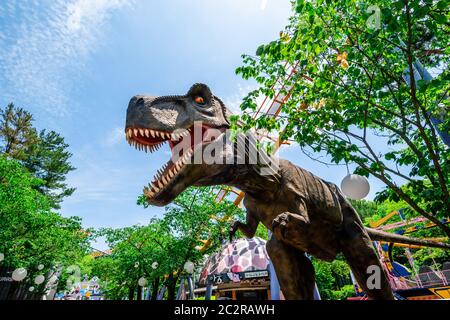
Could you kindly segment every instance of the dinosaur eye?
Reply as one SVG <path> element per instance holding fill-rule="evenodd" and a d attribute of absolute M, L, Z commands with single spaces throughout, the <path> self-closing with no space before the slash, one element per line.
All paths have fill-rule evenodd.
<path fill-rule="evenodd" d="M 199 96 L 198 95 L 195 99 L 195 102 L 198 104 L 205 104 L 205 99 L 203 97 Z"/>

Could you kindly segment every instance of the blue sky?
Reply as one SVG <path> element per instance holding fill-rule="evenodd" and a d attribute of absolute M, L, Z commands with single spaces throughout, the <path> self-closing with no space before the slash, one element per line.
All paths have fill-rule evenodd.
<path fill-rule="evenodd" d="M 148 222 L 153 216 L 162 214 L 163 208 L 144 209 L 136 205 L 136 199 L 155 172 L 169 158 L 168 147 L 155 154 L 140 153 L 128 146 L 123 135 L 126 106 L 132 95 L 145 93 L 159 95 L 185 93 L 194 82 L 204 82 L 235 111 L 242 97 L 254 85 L 241 79 L 233 72 L 241 63 L 241 53 L 253 54 L 259 45 L 275 39 L 286 24 L 290 13 L 290 1 L 272 0 L 168 0 L 164 1 L 142 0 L 44 0 L 40 1 L 6 0 L 0 4 L 0 105 L 4 106 L 10 101 L 34 113 L 36 127 L 56 130 L 65 137 L 73 154 L 72 161 L 77 170 L 68 175 L 68 183 L 77 188 L 75 194 L 64 202 L 61 211 L 63 215 L 79 215 L 86 227 L 119 227 Z M 280 155 L 324 178 L 338 184 L 347 173 L 345 167 L 328 167 L 312 161 L 302 154 L 296 146 L 281 149 Z M 382 186 L 380 182 L 370 179 L 371 187 L 370 199 Z"/>

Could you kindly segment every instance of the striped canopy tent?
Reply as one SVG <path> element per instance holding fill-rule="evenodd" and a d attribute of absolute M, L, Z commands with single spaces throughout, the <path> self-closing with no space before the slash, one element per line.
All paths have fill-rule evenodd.
<path fill-rule="evenodd" d="M 265 247 L 266 241 L 256 237 L 257 238 L 245 239 L 237 239 L 231 242 L 224 244 L 219 252 L 209 257 L 200 275 L 199 282 L 200 285 L 206 285 L 208 276 L 215 275 L 256 271 L 268 269 L 270 260 Z"/>

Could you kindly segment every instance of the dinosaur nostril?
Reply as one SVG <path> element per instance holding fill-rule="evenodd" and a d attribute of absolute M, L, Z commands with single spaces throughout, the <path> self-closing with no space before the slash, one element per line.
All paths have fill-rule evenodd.
<path fill-rule="evenodd" d="M 144 99 L 141 97 L 137 99 L 136 104 L 140 104 L 144 103 Z"/>

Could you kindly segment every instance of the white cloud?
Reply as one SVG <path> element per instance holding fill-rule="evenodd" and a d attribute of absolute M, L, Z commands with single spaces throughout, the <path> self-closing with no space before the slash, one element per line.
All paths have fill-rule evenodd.
<path fill-rule="evenodd" d="M 69 109 L 71 103 L 68 99 L 69 93 L 74 90 L 80 74 L 91 53 L 98 49 L 102 35 L 105 29 L 105 23 L 114 11 L 130 3 L 131 0 L 72 0 L 16 1 L 12 0 L 7 2 L 7 6 L 0 6 L 0 19 L 3 20 L 0 32 L 0 84 L 9 91 L 1 93 L 8 99 L 15 100 L 19 97 L 21 101 L 32 104 L 56 115 L 65 114 Z"/>
<path fill-rule="evenodd" d="M 69 174 L 67 184 L 76 188 L 75 194 L 65 200 L 64 205 L 78 204 L 88 201 L 125 201 L 126 199 L 135 198 L 138 193 L 139 185 L 129 190 L 124 189 L 124 182 L 129 180 L 129 177 L 135 176 L 139 173 L 138 168 L 128 168 L 120 167 L 107 157 L 95 157 L 97 150 L 95 147 L 86 145 L 82 148 L 77 150 L 74 154 L 73 162 L 77 169 Z"/>
<path fill-rule="evenodd" d="M 262 0 L 261 3 L 260 9 L 263 11 L 265 10 L 268 2 L 268 0 Z"/>
<path fill-rule="evenodd" d="M 114 129 L 110 131 L 108 135 L 106 137 L 104 143 L 107 147 L 112 147 L 120 143 L 125 141 L 125 136 L 123 127 L 115 127 Z"/>
<path fill-rule="evenodd" d="M 251 91 L 257 88 L 256 86 L 247 84 L 244 86 L 239 83 L 238 84 L 238 88 L 237 92 L 229 96 L 224 98 L 224 102 L 227 107 L 232 113 L 237 114 L 242 114 L 240 107 L 244 97 Z M 259 100 L 256 101 L 259 102 Z"/>

